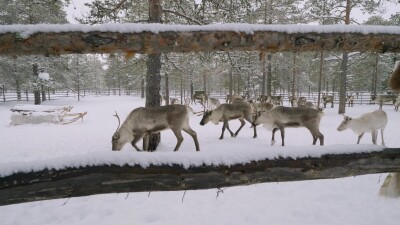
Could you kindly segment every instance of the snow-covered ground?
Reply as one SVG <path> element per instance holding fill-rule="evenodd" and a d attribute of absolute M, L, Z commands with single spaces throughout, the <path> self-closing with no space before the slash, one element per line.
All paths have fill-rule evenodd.
<path fill-rule="evenodd" d="M 379 197 L 377 193 L 387 174 L 376 174 L 341 179 L 261 184 L 223 189 L 222 194 L 217 189 L 192 191 L 108 194 L 76 198 L 34 202 L 0 207 L 0 224 L 152 224 L 249 224 L 253 225 L 264 224 L 370 224 L 393 225 L 398 224 L 398 214 L 400 207 L 400 199 L 391 199 Z M 159 148 L 155 153 L 137 152 L 128 144 L 121 152 L 111 152 L 111 137 L 117 126 L 117 120 L 112 116 L 116 110 L 123 120 L 134 107 L 144 106 L 144 99 L 126 96 L 112 97 L 85 97 L 79 103 L 74 99 L 64 99 L 43 103 L 47 105 L 74 105 L 72 112 L 88 112 L 83 122 L 76 122 L 68 125 L 44 124 L 10 126 L 11 109 L 16 103 L 0 103 L 0 142 L 2 157 L 0 157 L 0 176 L 14 171 L 39 169 L 45 166 L 55 168 L 67 165 L 77 165 L 95 163 L 106 159 L 111 160 L 131 159 L 136 163 L 144 164 L 148 161 L 161 163 L 164 159 L 168 162 L 182 159 L 190 166 L 189 158 L 196 164 L 197 157 L 204 161 L 212 160 L 212 157 L 220 157 L 210 163 L 233 163 L 253 157 L 272 157 L 280 155 L 295 157 L 319 154 L 318 151 L 329 152 L 360 151 L 360 147 L 372 150 L 370 134 L 366 134 L 361 142 L 362 146 L 354 144 L 358 138 L 349 130 L 340 133 L 336 129 L 343 117 L 337 114 L 337 108 L 324 110 L 325 114 L 321 122 L 321 131 L 325 136 L 325 147 L 311 146 L 312 138 L 309 132 L 303 128 L 286 130 L 286 146 L 281 148 L 279 134 L 276 147 L 270 147 L 271 132 L 263 128 L 258 128 L 258 139 L 252 139 L 252 131 L 247 123 L 237 138 L 232 138 L 226 132 L 224 140 L 219 140 L 221 125 L 208 124 L 204 127 L 199 125 L 201 118 L 193 115 L 190 119 L 191 127 L 197 132 L 202 152 L 196 152 L 193 141 L 189 135 L 183 134 L 185 139 L 178 153 L 172 151 L 176 143 L 176 139 L 171 131 L 164 131 Z M 385 131 L 385 140 L 387 147 L 398 147 L 400 142 L 397 125 L 400 120 L 400 113 L 393 110 L 394 106 L 384 106 L 384 110 L 388 113 L 389 123 Z M 377 109 L 377 105 L 358 105 L 352 108 L 347 108 L 347 116 L 355 116 Z M 231 128 L 238 128 L 239 122 L 231 122 Z M 194 109 L 199 110 L 197 104 Z"/>

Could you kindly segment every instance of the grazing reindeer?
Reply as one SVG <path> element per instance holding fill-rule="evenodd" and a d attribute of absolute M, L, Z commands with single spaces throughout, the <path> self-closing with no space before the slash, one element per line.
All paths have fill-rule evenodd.
<path fill-rule="evenodd" d="M 331 108 L 334 108 L 334 96 L 332 95 L 323 95 L 322 97 L 324 105 L 324 108 L 326 108 L 327 103 L 331 103 Z"/>
<path fill-rule="evenodd" d="M 354 100 L 354 96 L 352 95 L 348 95 L 346 99 L 346 102 L 348 102 L 348 107 L 351 107 L 349 106 L 353 107 Z"/>
<path fill-rule="evenodd" d="M 279 129 L 281 132 L 282 146 L 286 145 L 284 141 L 285 135 L 285 127 L 304 127 L 308 129 L 311 133 L 313 138 L 313 144 L 314 146 L 319 138 L 320 145 L 324 145 L 324 136 L 319 130 L 319 126 L 321 118 L 323 114 L 320 110 L 312 109 L 314 108 L 296 107 L 290 107 L 278 106 L 266 112 L 257 113 L 253 124 L 256 125 L 263 124 L 268 128 L 266 129 L 272 130 L 272 137 L 271 144 L 273 145 L 275 142 L 274 135 L 275 137 L 275 132 Z"/>
<path fill-rule="evenodd" d="M 209 98 L 208 104 L 208 108 L 211 109 L 212 109 L 216 108 L 220 106 L 220 101 L 218 99 L 214 98 Z"/>
<path fill-rule="evenodd" d="M 196 151 L 199 151 L 199 144 L 197 138 L 196 132 L 191 129 L 189 125 L 189 108 L 182 105 L 169 105 L 165 106 L 146 108 L 142 107 L 134 109 L 128 116 L 120 128 L 120 119 L 118 115 L 114 115 L 118 120 L 118 127 L 112 138 L 112 151 L 120 151 L 126 143 L 131 142 L 132 146 L 138 151 L 142 151 L 135 145 L 139 140 L 143 138 L 144 144 L 144 150 L 148 150 L 149 135 L 153 133 L 157 133 L 168 128 L 172 130 L 176 137 L 177 141 L 174 151 L 178 151 L 183 139 L 181 132 L 182 130 L 189 134 L 193 139 L 196 147 Z"/>
<path fill-rule="evenodd" d="M 252 124 L 251 109 L 250 104 L 243 102 L 245 103 L 222 104 L 217 108 L 213 110 L 205 112 L 201 121 L 200 125 L 204 126 L 206 124 L 210 121 L 216 125 L 220 122 L 223 122 L 222 132 L 219 139 L 223 139 L 225 128 L 227 128 L 231 135 L 231 137 L 236 137 L 241 129 L 245 124 L 245 120 Z M 239 119 L 241 123 L 241 125 L 235 133 L 232 132 L 229 127 L 228 120 Z M 253 138 L 257 138 L 256 126 L 253 126 L 254 134 Z"/>
<path fill-rule="evenodd" d="M 382 108 L 383 103 L 388 102 L 392 102 L 390 103 L 395 104 L 397 97 L 397 95 L 379 95 L 377 96 L 371 96 L 371 100 L 375 103 L 373 104 L 378 103 L 379 105 L 379 109 L 383 109 Z"/>
<path fill-rule="evenodd" d="M 336 130 L 341 131 L 345 130 L 349 128 L 358 135 L 358 139 L 357 143 L 358 145 L 365 132 L 371 132 L 372 136 L 372 140 L 373 144 L 376 144 L 378 132 L 379 128 L 381 131 L 382 145 L 385 145 L 384 141 L 383 132 L 386 126 L 388 120 L 387 113 L 380 109 L 373 112 L 363 114 L 358 118 L 352 118 L 344 115 L 344 119 Z"/>

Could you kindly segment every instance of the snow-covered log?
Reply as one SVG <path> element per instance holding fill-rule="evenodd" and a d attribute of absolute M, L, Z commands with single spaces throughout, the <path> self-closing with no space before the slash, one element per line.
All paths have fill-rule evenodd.
<path fill-rule="evenodd" d="M 73 24 L 63 25 L 0 25 L 0 55 L 51 55 L 85 53 L 111 53 L 124 52 L 130 54 L 139 53 L 196 52 L 229 51 L 254 51 L 267 52 L 290 51 L 345 51 L 378 52 L 382 53 L 389 52 L 400 52 L 400 26 L 334 25 L 267 25 L 245 24 L 219 24 L 199 26 L 195 25 L 133 24 L 106 24 L 95 26 Z"/>
<path fill-rule="evenodd" d="M 375 173 L 400 172 L 400 149 L 384 149 L 386 150 L 366 153 L 338 154 L 329 154 L 318 157 L 310 157 L 293 159 L 289 158 L 283 158 L 272 160 L 253 161 L 243 164 L 212 166 L 206 165 L 186 167 L 176 164 L 150 165 L 146 168 L 136 165 L 123 166 L 111 165 L 98 165 L 94 164 L 90 166 L 52 169 L 48 169 L 32 172 L 20 172 L 0 177 L 0 205 L 4 205 L 43 200 L 74 197 L 108 193 L 192 190 L 218 188 L 267 182 L 278 182 L 337 178 Z"/>

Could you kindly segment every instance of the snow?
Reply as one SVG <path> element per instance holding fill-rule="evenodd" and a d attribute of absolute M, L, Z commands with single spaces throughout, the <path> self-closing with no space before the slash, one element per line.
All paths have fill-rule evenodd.
<path fill-rule="evenodd" d="M 50 77 L 48 73 L 42 72 L 38 74 L 39 79 L 46 81 L 49 81 L 50 79 Z"/>
<path fill-rule="evenodd" d="M 201 25 L 179 25 L 157 24 L 128 24 L 130 23 L 122 24 L 110 23 L 108 24 L 95 25 L 71 24 L 48 24 L 26 25 L 0 25 L 0 33 L 18 33 L 20 38 L 27 38 L 31 35 L 42 32 L 52 32 L 56 33 L 69 32 L 83 32 L 85 33 L 94 31 L 105 32 L 134 33 L 147 32 L 151 32 L 157 34 L 161 32 L 169 32 L 167 31 L 180 32 L 207 31 L 224 31 L 243 32 L 251 34 L 257 31 L 267 31 L 289 33 L 350 33 L 373 34 L 400 34 L 400 26 L 385 26 L 363 25 L 287 25 L 277 24 L 271 25 L 236 23 Z"/>
<path fill-rule="evenodd" d="M 259 184 L 255 185 L 206 190 L 166 192 L 106 194 L 76 198 L 34 202 L 5 206 L 0 206 L 0 224 L 155 224 L 267 224 L 374 224 L 389 225 L 398 224 L 399 199 L 382 198 L 378 196 L 379 189 L 387 174 L 376 174 L 346 178 L 326 180 Z M 151 164 L 176 164 L 187 167 L 204 164 L 209 165 L 229 165 L 247 162 L 251 160 L 272 159 L 278 157 L 288 157 L 295 158 L 307 156 L 317 157 L 328 152 L 333 154 L 372 151 L 380 151 L 382 146 L 372 146 L 370 134 L 366 134 L 361 141 L 362 145 L 356 145 L 357 136 L 349 130 L 341 132 L 335 131 L 343 117 L 337 114 L 337 108 L 326 108 L 321 123 L 321 131 L 325 136 L 325 147 L 312 146 L 312 137 L 305 128 L 286 129 L 286 147 L 279 146 L 282 141 L 278 137 L 276 146 L 270 147 L 271 132 L 262 127 L 258 128 L 258 139 L 252 139 L 252 131 L 248 123 L 236 138 L 232 138 L 226 133 L 224 140 L 218 140 L 222 125 L 207 124 L 203 126 L 199 125 L 201 118 L 191 114 L 190 121 L 191 127 L 198 133 L 201 151 L 196 153 L 193 141 L 189 135 L 183 134 L 184 140 L 179 152 L 172 152 L 177 140 L 171 131 L 162 131 L 162 138 L 158 151 L 151 153 L 134 151 L 132 146 L 127 145 L 119 152 L 111 152 L 111 137 L 118 125 L 117 120 L 112 115 L 117 111 L 123 121 L 133 108 L 145 105 L 143 99 L 131 96 L 107 96 L 105 97 L 84 97 L 79 102 L 74 99 L 63 99 L 42 103 L 50 107 L 62 105 L 72 105 L 76 111 L 88 111 L 83 121 L 66 125 L 52 124 L 28 124 L 17 126 L 10 125 L 11 108 L 17 103 L 0 103 L 0 143 L 2 155 L 0 159 L 0 176 L 5 176 L 15 172 L 40 170 L 46 168 L 78 167 L 88 165 L 140 165 L 145 168 Z M 383 105 L 390 121 L 384 133 L 387 147 L 397 147 L 400 143 L 396 129 L 400 117 L 400 113 L 394 111 L 392 105 Z M 378 105 L 358 105 L 347 109 L 346 115 L 356 117 L 363 113 L 376 110 Z M 239 121 L 229 123 L 234 130 L 239 126 Z M 199 105 L 192 105 L 195 111 L 200 110 Z"/>

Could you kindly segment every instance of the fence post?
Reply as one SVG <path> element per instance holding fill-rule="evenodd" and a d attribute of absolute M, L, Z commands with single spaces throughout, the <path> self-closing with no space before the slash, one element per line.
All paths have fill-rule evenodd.
<path fill-rule="evenodd" d="M 27 101 L 29 101 L 29 94 L 28 90 L 25 90 L 26 98 Z"/>

